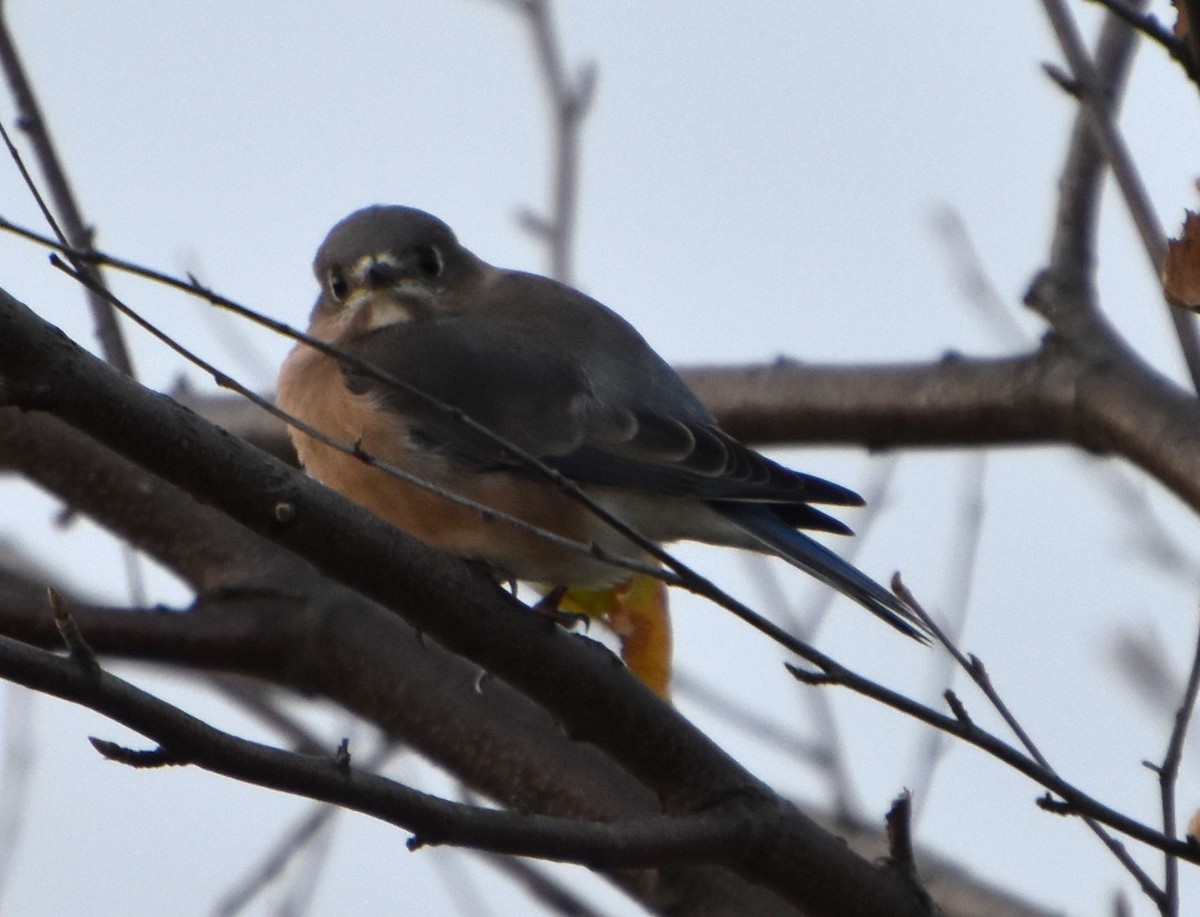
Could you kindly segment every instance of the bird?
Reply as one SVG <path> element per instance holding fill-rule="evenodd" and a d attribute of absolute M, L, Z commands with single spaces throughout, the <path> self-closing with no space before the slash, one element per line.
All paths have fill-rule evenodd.
<path fill-rule="evenodd" d="M 307 332 L 343 357 L 298 342 L 282 364 L 275 401 L 284 412 L 353 449 L 339 451 L 293 425 L 289 431 L 300 461 L 310 475 L 435 548 L 486 564 L 502 578 L 567 589 L 567 605 L 587 612 L 614 611 L 624 595 L 666 594 L 605 559 L 614 557 L 653 567 L 656 561 L 511 449 L 512 445 L 579 487 L 593 501 L 656 544 L 696 541 L 776 555 L 853 600 L 903 634 L 923 640 L 923 626 L 904 602 L 804 531 L 852 534 L 845 524 L 813 505 L 856 507 L 864 501 L 849 488 L 783 466 L 730 436 L 672 368 L 624 318 L 577 289 L 539 275 L 491 266 L 462 245 L 448 225 L 422 209 L 376 204 L 356 211 L 335 224 L 319 248 L 312 268 L 320 287 Z M 363 452 L 477 505 L 462 505 L 360 459 Z M 510 517 L 596 550 L 580 551 L 509 523 Z"/>

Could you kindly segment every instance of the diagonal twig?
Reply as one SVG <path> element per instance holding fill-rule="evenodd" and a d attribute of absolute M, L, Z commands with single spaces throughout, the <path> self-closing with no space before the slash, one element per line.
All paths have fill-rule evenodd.
<path fill-rule="evenodd" d="M 951 593 L 946 603 L 949 610 L 943 625 L 954 642 L 961 638 L 968 617 L 980 553 L 985 510 L 984 499 L 984 481 L 987 459 L 986 453 L 975 453 L 964 456 L 964 479 L 962 492 L 958 499 L 957 530 L 951 536 L 951 558 L 947 566 L 947 576 L 952 579 Z M 940 731 L 931 731 L 917 748 L 914 782 L 912 788 L 914 820 L 919 816 L 928 799 L 934 776 L 945 752 L 947 735 Z M 939 685 L 948 686 L 953 684 L 954 656 L 939 654 L 931 670 L 932 679 Z"/>
<path fill-rule="evenodd" d="M 925 622 L 935 637 L 950 653 L 971 678 L 1019 741 L 1030 757 L 1047 774 L 1058 778 L 1058 774 L 997 691 L 982 661 L 977 656 L 964 654 L 956 644 L 910 595 L 905 596 Z M 1164 893 L 1132 857 L 1121 843 L 1091 814 L 1080 811 L 1068 800 L 1065 806 L 1049 801 L 1041 807 L 1064 814 L 1079 814 L 1086 826 L 1095 834 L 1139 884 L 1145 894 L 1158 903 Z M 899 583 L 894 583 L 893 588 L 903 594 L 908 591 Z M 961 706 L 956 714 L 960 720 L 964 719 Z"/>
<path fill-rule="evenodd" d="M 0 3 L 0 66 L 4 71 L 19 112 L 20 124 L 30 139 L 48 185 L 58 216 L 56 220 L 22 167 L 39 205 L 50 223 L 72 249 L 86 251 L 92 247 L 92 231 L 85 223 L 18 52 L 8 27 L 5 6 Z M 132 362 L 113 309 L 104 299 L 89 288 L 88 297 L 102 351 L 107 362 L 126 375 L 133 375 Z M 97 285 L 105 286 L 103 276 L 95 265 L 88 269 Z M 5 131 L 3 140 L 13 149 L 11 142 Z"/>
<path fill-rule="evenodd" d="M 1170 56 L 1180 64 L 1193 82 L 1200 83 L 1200 71 L 1197 71 L 1191 50 L 1165 25 L 1154 15 L 1125 0 L 1090 0 L 1106 9 L 1114 16 L 1123 20 L 1143 35 L 1160 45 Z"/>
<path fill-rule="evenodd" d="M 1190 670 L 1184 693 L 1176 713 L 1173 727 L 1162 764 L 1153 768 L 1159 776 L 1163 826 L 1163 834 L 1172 837 L 1177 836 L 1176 813 L 1176 785 L 1186 737 L 1195 708 L 1200 685 L 1200 634 L 1198 634 Z M 1179 882 L 1177 858 L 1170 855 L 1164 855 L 1164 875 L 1163 902 L 1159 905 L 1164 917 L 1179 917 Z"/>
<path fill-rule="evenodd" d="M 243 912 L 262 891 L 279 876 L 296 855 L 318 835 L 327 829 L 341 809 L 331 804 L 317 804 L 278 839 L 269 851 L 248 873 L 225 892 L 212 910 L 213 917 L 232 917 Z M 368 771 L 375 772 L 398 750 L 393 743 L 383 743 L 369 754 L 361 766 Z"/>

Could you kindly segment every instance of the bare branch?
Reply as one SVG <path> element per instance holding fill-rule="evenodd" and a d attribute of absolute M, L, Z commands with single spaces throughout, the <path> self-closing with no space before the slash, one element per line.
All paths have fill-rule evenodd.
<path fill-rule="evenodd" d="M 1018 352 L 1030 349 L 1033 344 L 983 268 L 982 262 L 960 213 L 951 206 L 941 206 L 933 213 L 932 224 L 940 246 L 944 251 L 949 274 L 963 302 L 972 308 L 987 324 L 995 339 L 1012 352 Z"/>
<path fill-rule="evenodd" d="M 646 820 L 617 826 L 549 816 L 520 816 L 441 800 L 356 768 L 341 765 L 337 760 L 283 751 L 226 734 L 108 673 L 84 674 L 72 661 L 0 637 L 0 672 L 18 683 L 89 707 L 161 743 L 158 750 L 138 753 L 101 739 L 91 741 L 105 757 L 135 767 L 189 763 L 228 777 L 344 806 L 414 832 L 423 844 L 451 843 L 597 866 L 644 866 L 683 858 L 724 859 L 750 839 L 746 832 L 758 818 L 751 806 L 739 805 L 724 811 Z"/>
<path fill-rule="evenodd" d="M 1161 23 L 1154 15 L 1125 0 L 1090 0 L 1110 11 L 1112 15 L 1121 19 L 1145 36 L 1160 45 L 1174 59 L 1181 65 L 1193 83 L 1198 81 L 1198 75 L 1193 62 L 1193 55 L 1175 35 L 1170 28 Z"/>
<path fill-rule="evenodd" d="M 93 674 L 99 674 L 99 664 L 91 647 L 87 644 L 70 614 L 65 602 L 56 590 L 51 587 L 48 591 L 49 603 L 55 625 L 67 648 L 70 656 L 81 668 Z"/>
<path fill-rule="evenodd" d="M 6 685 L 3 693 L 4 753 L 0 774 L 0 824 L 4 824 L 4 830 L 0 832 L 0 903 L 2 905 L 4 892 L 9 886 L 9 878 L 24 831 L 26 820 L 33 795 L 30 790 L 35 773 L 34 710 L 37 695 L 15 685 Z"/>
<path fill-rule="evenodd" d="M 911 596 L 907 596 L 941 644 L 946 648 L 978 687 L 1031 757 L 1047 775 L 1059 776 L 996 690 L 982 661 L 974 655 L 965 655 L 948 635 L 915 602 Z M 1134 877 L 1148 897 L 1157 902 L 1162 899 L 1163 892 L 1129 854 L 1121 843 L 1108 832 L 1091 810 L 1079 810 L 1069 798 L 1062 806 L 1048 794 L 1039 801 L 1041 808 L 1061 814 L 1079 814 L 1087 826 L 1113 854 L 1126 870 Z M 897 583 L 893 587 L 903 593 L 904 587 Z M 1175 835 L 1164 832 L 1164 837 L 1173 839 Z"/>
<path fill-rule="evenodd" d="M 278 877 L 292 860 L 321 833 L 325 831 L 340 808 L 332 805 L 322 804 L 313 807 L 311 811 L 296 822 L 272 847 L 265 856 L 224 894 L 212 910 L 214 917 L 231 917 L 242 912 L 266 887 Z M 375 774 L 396 751 L 395 745 L 385 744 L 370 753 L 363 766 L 364 770 Z"/>
<path fill-rule="evenodd" d="M 594 910 L 567 888 L 552 880 L 546 872 L 527 862 L 517 858 L 484 852 L 478 852 L 477 856 L 485 863 L 504 874 L 517 883 L 535 900 L 544 905 L 554 913 L 570 917 L 602 917 L 601 913 Z"/>
<path fill-rule="evenodd" d="M 1161 276 L 1167 248 L 1166 237 L 1129 151 L 1113 120 L 1113 113 L 1120 83 L 1113 80 L 1114 74 L 1123 78 L 1137 33 L 1121 20 L 1111 17 L 1106 22 L 1102 45 L 1106 40 L 1126 46 L 1118 65 L 1103 73 L 1093 62 L 1080 37 L 1074 18 L 1062 0 L 1043 0 L 1043 4 L 1069 64 L 1076 92 L 1081 102 L 1081 111 L 1095 142 L 1112 170 L 1156 276 Z M 1194 387 L 1200 389 L 1200 338 L 1190 312 L 1167 305 Z M 1139 9 L 1145 0 L 1138 0 Z"/>
<path fill-rule="evenodd" d="M 217 585 L 245 588 L 269 581 L 280 565 L 295 566 L 295 559 L 283 560 L 280 551 L 268 562 L 259 539 L 223 516 L 110 451 L 53 417 L 0 408 L 0 469 L 17 471 L 67 502 L 73 508 L 90 516 L 132 545 L 140 547 L 200 591 Z M 90 469 L 86 477 L 79 474 L 80 467 Z"/>
<path fill-rule="evenodd" d="M 1158 769 L 1162 807 L 1163 831 L 1166 836 L 1172 837 L 1177 836 L 1175 791 L 1186 737 L 1200 691 L 1200 635 L 1198 635 L 1186 687 L 1175 716 L 1174 724 L 1162 764 Z M 1179 917 L 1179 891 L 1178 860 L 1168 854 L 1164 859 L 1164 877 L 1163 896 L 1160 908 L 1165 917 Z"/>
<path fill-rule="evenodd" d="M 952 584 L 946 603 L 949 618 L 941 623 L 955 644 L 961 637 L 968 617 L 978 562 L 984 515 L 984 478 L 986 466 L 986 455 L 973 455 L 965 458 L 963 464 L 964 477 L 963 488 L 959 498 L 955 532 L 948 539 L 953 548 L 948 552 L 947 575 Z M 919 814 L 927 800 L 936 770 L 947 744 L 947 735 L 935 730 L 919 740 L 913 793 L 915 814 Z M 955 660 L 951 654 L 939 654 L 929 674 L 931 682 L 944 691 L 953 683 Z"/>
<path fill-rule="evenodd" d="M 579 135 L 594 95 L 598 69 L 593 62 L 583 63 L 573 81 L 567 74 L 553 24 L 550 0 L 516 0 L 507 4 L 521 14 L 527 23 L 554 123 L 553 168 L 551 215 L 543 218 L 529 211 L 521 211 L 520 223 L 547 245 L 548 254 L 548 274 L 566 285 L 572 283 L 572 261 L 577 218 Z"/>
<path fill-rule="evenodd" d="M 916 873 L 912 835 L 912 794 L 906 791 L 894 799 L 886 817 L 889 851 L 889 859 L 892 866 L 915 881 Z"/>
<path fill-rule="evenodd" d="M 21 126 L 30 138 L 61 222 L 64 240 L 72 249 L 87 250 L 92 247 L 93 233 L 84 220 L 55 147 L 8 27 L 5 7 L 0 4 L 0 64 L 3 68 L 19 113 Z M 106 360 L 125 375 L 133 375 L 132 362 L 118 324 L 116 314 L 107 302 L 89 289 L 88 299 L 96 326 L 97 334 Z M 5 131 L 4 139 L 23 174 L 28 175 Z M 101 272 L 96 267 L 87 267 L 94 282 L 103 288 L 104 282 Z M 30 186 L 56 230 L 59 223 L 49 214 L 31 182 Z"/>
<path fill-rule="evenodd" d="M 1200 68 L 1200 4 L 1195 0 L 1181 0 L 1177 5 L 1181 16 L 1185 11 L 1188 25 L 1187 34 L 1187 47 L 1192 65 L 1190 72 L 1194 74 L 1196 70 Z"/>
<path fill-rule="evenodd" d="M 196 416 L 108 371 L 49 329 L 15 301 L 0 297 L 0 371 L 7 395 L 31 407 L 49 409 L 147 467 L 169 476 L 181 486 L 211 500 L 243 523 L 304 556 L 335 579 L 352 582 L 358 590 L 401 612 L 411 623 L 537 699 L 561 719 L 572 736 L 602 746 L 659 793 L 668 812 L 685 811 L 730 792 L 738 797 L 766 790 L 705 738 L 678 720 L 630 677 L 614 670 L 607 651 L 562 635 L 530 616 L 479 572 L 430 550 L 370 514 L 230 437 L 217 435 Z M 747 868 L 772 887 L 786 887 L 790 893 L 860 901 L 877 894 L 894 906 L 896 889 L 868 865 L 842 850 L 794 812 L 774 836 L 777 845 Z M 818 843 L 825 878 L 796 889 L 795 857 Z M 654 735 L 669 721 L 678 732 L 669 743 L 627 742 L 628 735 Z M 282 503 L 292 508 L 285 521 L 276 510 Z M 118 412 L 100 405 L 124 405 Z M 70 386 L 55 383 L 69 377 Z"/>

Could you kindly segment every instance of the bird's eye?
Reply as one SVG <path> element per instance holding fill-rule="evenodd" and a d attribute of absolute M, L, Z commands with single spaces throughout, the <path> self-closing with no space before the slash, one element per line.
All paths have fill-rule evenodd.
<path fill-rule="evenodd" d="M 429 278 L 436 278 L 440 276 L 444 268 L 444 264 L 441 254 L 435 246 L 427 246 L 420 249 L 417 253 L 417 265 L 422 274 Z"/>
<path fill-rule="evenodd" d="M 328 274 L 327 279 L 328 287 L 333 299 L 339 302 L 343 301 L 348 292 L 348 284 L 343 274 L 338 269 L 331 269 Z"/>

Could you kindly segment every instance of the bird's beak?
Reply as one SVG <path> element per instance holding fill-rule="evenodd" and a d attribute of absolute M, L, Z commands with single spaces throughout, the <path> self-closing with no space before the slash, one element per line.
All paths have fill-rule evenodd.
<path fill-rule="evenodd" d="M 377 254 L 365 257 L 358 262 L 352 272 L 351 284 L 359 289 L 380 291 L 399 286 L 404 279 L 412 274 L 411 266 L 388 254 Z"/>
<path fill-rule="evenodd" d="M 398 258 L 388 253 L 365 256 L 349 272 L 349 282 L 354 291 L 346 302 L 347 311 L 360 317 L 354 323 L 365 330 L 373 330 L 383 327 L 412 321 L 421 310 L 421 306 L 435 294 L 420 278 L 415 263 L 410 263 L 411 259 Z"/>

